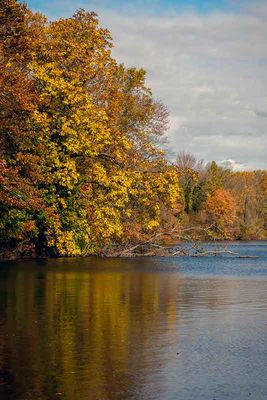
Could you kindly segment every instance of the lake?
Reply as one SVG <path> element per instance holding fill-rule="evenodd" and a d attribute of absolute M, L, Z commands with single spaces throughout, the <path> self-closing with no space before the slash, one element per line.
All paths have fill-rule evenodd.
<path fill-rule="evenodd" d="M 54 259 L 42 261 L 2 261 L 0 265 L 0 398 L 6 400 L 174 400 L 243 400 L 248 399 L 267 400 L 267 242 L 232 243 L 229 249 L 244 255 L 258 255 L 259 259 L 246 259 L 227 257 L 182 257 L 119 259 L 98 259 L 94 258 Z"/>

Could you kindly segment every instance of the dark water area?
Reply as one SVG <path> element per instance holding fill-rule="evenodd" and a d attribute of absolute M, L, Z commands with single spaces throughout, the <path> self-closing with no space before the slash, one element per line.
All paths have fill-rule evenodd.
<path fill-rule="evenodd" d="M 9 400 L 188 400 L 243 400 L 248 399 L 267 400 L 267 242 L 251 242 L 247 243 L 232 243 L 228 249 L 244 255 L 257 255 L 259 259 L 244 259 L 229 257 L 104 259 L 52 259 L 44 261 L 12 261 L 0 263 L 0 399 Z"/>

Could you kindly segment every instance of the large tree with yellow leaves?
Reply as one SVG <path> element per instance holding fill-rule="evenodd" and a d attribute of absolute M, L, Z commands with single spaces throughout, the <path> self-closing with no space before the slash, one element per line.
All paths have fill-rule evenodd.
<path fill-rule="evenodd" d="M 79 11 L 72 17 L 48 23 L 43 16 L 31 13 L 26 7 L 13 0 L 5 0 L 1 4 L 0 60 L 2 68 L 0 80 L 4 83 L 0 106 L 2 110 L 10 112 L 13 116 L 11 125 L 3 111 L 1 166 L 3 170 L 1 188 L 5 195 L 1 205 L 1 241 L 10 242 L 11 236 L 6 234 L 8 226 L 12 227 L 12 242 L 14 246 L 35 246 L 37 252 L 61 255 L 76 255 L 97 254 L 117 243 L 121 244 L 147 236 L 161 225 L 163 210 L 175 208 L 180 194 L 176 170 L 168 164 L 156 146 L 157 138 L 163 134 L 167 124 L 167 113 L 164 106 L 152 98 L 151 92 L 145 85 L 145 71 L 119 65 L 111 56 L 112 39 L 109 32 L 100 27 L 96 14 Z M 25 199 L 21 205 L 14 198 Z M 10 73 L 15 85 L 7 79 Z M 11 20 L 15 29 L 8 29 Z M 18 181 L 16 190 L 11 186 Z"/>

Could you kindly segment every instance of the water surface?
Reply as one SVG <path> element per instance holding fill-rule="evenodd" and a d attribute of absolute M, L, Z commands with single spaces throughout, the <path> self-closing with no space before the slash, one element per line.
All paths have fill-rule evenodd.
<path fill-rule="evenodd" d="M 2 262 L 0 266 L 0 398 L 7 400 L 52 400 L 56 399 L 75 400 L 243 400 L 248 399 L 267 400 L 267 242 L 242 243 L 233 243 L 230 249 L 244 255 L 258 255 L 260 259 L 242 259 L 227 257 L 183 258 L 89 259 L 55 259 L 41 262 L 34 261 Z"/>

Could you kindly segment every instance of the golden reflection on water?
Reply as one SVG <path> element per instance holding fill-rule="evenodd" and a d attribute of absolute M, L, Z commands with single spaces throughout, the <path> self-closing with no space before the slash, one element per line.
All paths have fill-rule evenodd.
<path fill-rule="evenodd" d="M 33 269 L 12 270 L 0 288 L 1 297 L 0 320 L 0 393 L 5 393 L 5 399 L 42 400 L 59 398 L 69 400 L 107 400 L 153 398 L 145 395 L 146 384 L 154 385 L 155 393 L 164 393 L 165 380 L 162 372 L 166 363 L 176 364 L 176 352 L 170 361 L 170 348 L 175 351 L 179 342 L 179 334 L 187 334 L 179 325 L 185 317 L 195 313 L 197 306 L 216 310 L 226 301 L 227 293 L 235 288 L 235 282 L 225 280 L 204 286 L 197 293 L 195 284 L 179 276 L 179 274 L 113 270 L 97 271 Z"/>
<path fill-rule="evenodd" d="M 151 357 L 150 352 L 159 345 L 153 340 L 161 340 L 159 334 L 151 336 L 163 323 L 165 335 L 171 329 L 177 318 L 175 305 L 170 299 L 179 292 L 180 279 L 173 281 L 152 273 L 108 273 L 58 272 L 51 271 L 45 272 L 20 271 L 7 282 L 6 312 L 0 317 L 6 320 L 6 330 L 2 331 L 0 354 L 1 370 L 5 370 L 13 376 L 6 376 L 20 392 L 27 393 L 29 386 L 27 379 L 31 380 L 30 398 L 46 399 L 46 392 L 69 399 L 117 399 L 120 392 L 124 393 L 129 391 L 128 385 L 135 385 L 135 376 L 145 383 L 146 375 L 138 376 L 135 370 L 138 363 L 138 370 L 147 371 Z M 154 354 L 153 363 L 160 363 L 160 359 Z M 8 351 L 9 359 L 4 358 Z"/>

